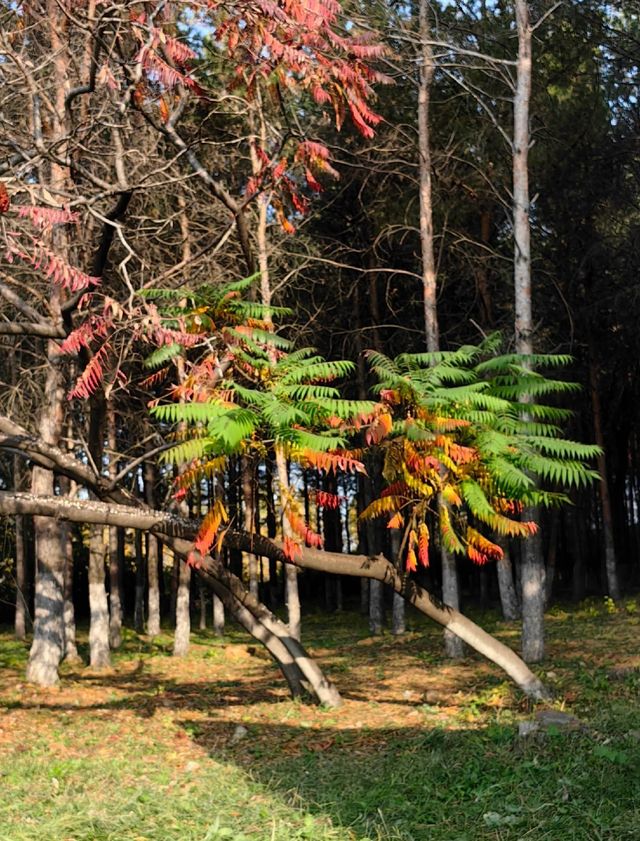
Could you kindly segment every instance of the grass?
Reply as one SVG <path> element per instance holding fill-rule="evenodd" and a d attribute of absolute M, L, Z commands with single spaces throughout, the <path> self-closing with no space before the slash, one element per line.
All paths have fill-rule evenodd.
<path fill-rule="evenodd" d="M 305 641 L 344 693 L 345 705 L 338 711 L 313 708 L 288 700 L 284 683 L 268 658 L 235 632 L 221 641 L 196 632 L 191 653 L 184 661 L 170 658 L 170 636 L 151 641 L 129 633 L 110 673 L 96 674 L 80 667 L 64 667 L 61 687 L 43 691 L 22 683 L 27 647 L 0 633 L 0 841 L 214 841 L 225 838 L 240 841 L 474 841 L 640 839 L 640 620 L 630 603 L 628 610 L 592 603 L 575 610 L 555 610 L 547 617 L 550 656 L 541 673 L 557 694 L 554 706 L 579 716 L 585 727 L 571 732 L 552 731 L 542 738 L 518 738 L 518 721 L 532 717 L 531 705 L 492 667 L 473 657 L 456 665 L 441 659 L 439 632 L 417 619 L 405 638 L 370 640 L 363 622 L 354 616 L 307 618 Z M 511 645 L 517 643 L 517 628 L 490 616 L 484 623 Z"/>

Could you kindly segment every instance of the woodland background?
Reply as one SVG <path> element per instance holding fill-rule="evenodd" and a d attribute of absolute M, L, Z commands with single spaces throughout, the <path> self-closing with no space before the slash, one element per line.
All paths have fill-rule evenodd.
<path fill-rule="evenodd" d="M 514 105 L 519 91 L 518 34 L 525 16 L 533 56 L 527 132 L 532 320 L 527 334 L 537 352 L 572 355 L 562 376 L 583 386 L 561 402 L 574 411 L 566 437 L 600 445 L 601 482 L 571 490 L 571 506 L 540 512 L 539 564 L 546 566 L 546 602 L 632 594 L 639 581 L 638 359 L 639 141 L 638 65 L 640 30 L 635 2 L 347 2 L 334 22 L 335 4 L 71 2 L 0 4 L 0 169 L 4 255 L 0 264 L 0 483 L 6 499 L 30 488 L 34 495 L 74 496 L 83 478 L 65 470 L 48 446 L 102 477 L 101 491 L 172 509 L 174 470 L 157 462 L 169 430 L 149 415 L 148 400 L 160 397 L 164 385 L 143 366 L 163 325 L 155 305 L 165 300 L 256 276 L 248 301 L 266 306 L 280 333 L 300 347 L 313 346 L 328 360 L 352 360 L 342 393 L 349 399 L 367 399 L 373 381 L 363 353 L 369 349 L 393 356 L 426 350 L 437 298 L 436 343 L 450 351 L 501 330 L 507 350 L 518 348 L 514 286 Z M 5 502 L 0 615 L 23 639 L 30 632 L 38 551 L 38 576 L 52 575 L 42 597 L 64 605 L 64 626 L 49 625 L 40 651 L 32 649 L 31 680 L 55 683 L 60 656 L 75 657 L 73 616 L 91 620 L 91 665 L 106 666 L 126 621 L 153 637 L 164 622 L 176 624 L 175 654 L 187 652 L 191 612 L 222 629 L 222 606 L 152 533 L 35 518 Z M 386 530 L 363 527 L 356 519 L 375 491 L 356 474 L 292 466 L 288 475 L 267 450 L 262 458 L 232 457 L 215 481 L 201 481 L 178 514 L 200 518 L 220 500 L 234 526 L 277 538 L 288 482 L 297 489 L 307 522 L 330 552 L 397 555 Z M 373 634 L 382 631 L 384 599 L 394 633 L 404 631 L 401 603 L 380 587 L 331 574 L 331 565 L 299 576 L 303 607 L 368 612 Z M 273 611 L 282 607 L 285 572 L 282 556 L 261 561 L 239 544 L 219 557 Z M 462 604 L 486 607 L 501 600 L 495 562 L 478 566 L 463 558 L 457 564 Z M 306 38 L 320 19 L 341 34 L 326 46 L 327 63 L 318 69 Z M 441 563 L 436 546 L 418 582 L 440 595 Z M 509 549 L 516 597 L 521 579 L 521 545 L 514 540 Z M 192 371 L 186 362 L 167 357 L 171 379 L 184 383 Z M 318 505 L 319 493 L 339 495 L 338 507 Z M 425 191 L 428 187 L 433 221 L 425 230 Z M 174 339 L 189 351 L 188 330 L 176 329 Z"/>

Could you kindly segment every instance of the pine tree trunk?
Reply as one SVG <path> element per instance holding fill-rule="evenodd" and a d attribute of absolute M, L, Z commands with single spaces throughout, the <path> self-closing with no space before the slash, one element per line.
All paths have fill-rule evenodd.
<path fill-rule="evenodd" d="M 406 604 L 404 598 L 398 593 L 394 592 L 392 606 L 392 634 L 397 636 L 406 633 Z M 398 529 L 391 529 L 389 535 L 391 560 L 395 567 L 401 572 L 402 560 L 400 556 L 402 537 L 402 532 Z"/>
<path fill-rule="evenodd" d="M 515 8 L 518 37 L 518 55 L 514 104 L 513 149 L 513 220 L 514 242 L 515 328 L 516 351 L 521 354 L 533 354 L 533 328 L 532 297 L 528 152 L 530 140 L 529 127 L 529 108 L 531 92 L 532 62 L 532 31 L 529 18 L 529 8 L 526 0 L 515 0 Z M 522 634 L 523 656 L 526 662 L 537 662 L 544 658 L 544 629 L 545 567 L 540 534 L 524 541 L 521 552 L 522 602 L 523 629 Z M 522 511 L 522 519 L 539 522 L 539 510 L 533 506 Z"/>
<path fill-rule="evenodd" d="M 109 616 L 108 603 L 105 585 L 105 573 L 106 547 L 102 526 L 93 526 L 90 531 L 89 562 L 89 590 L 90 624 L 89 638 L 90 650 L 90 666 L 97 669 L 108 668 L 111 664 L 109 641 Z"/>
<path fill-rule="evenodd" d="M 207 628 L 207 598 L 206 589 L 203 583 L 201 581 L 198 588 L 199 596 L 200 617 L 199 620 L 199 630 L 204 632 Z"/>
<path fill-rule="evenodd" d="M 254 528 L 255 512 L 255 501 L 254 474 L 251 461 L 244 456 L 241 461 L 243 505 L 244 513 L 243 519 L 245 531 L 249 533 L 253 532 Z M 255 554 L 247 553 L 246 558 L 248 571 L 249 585 L 249 591 L 257 599 L 259 592 L 258 569 L 258 559 Z"/>
<path fill-rule="evenodd" d="M 136 577 L 135 590 L 134 613 L 134 627 L 137 633 L 144 633 L 145 581 L 146 577 L 145 572 L 145 556 L 143 550 L 143 533 L 136 529 L 134 539 L 136 558 Z"/>
<path fill-rule="evenodd" d="M 70 529 L 68 529 L 68 538 L 64 541 L 65 555 L 65 564 L 63 580 L 64 601 L 63 612 L 64 640 L 64 661 L 70 663 L 80 663 L 81 659 L 77 649 L 75 611 L 73 599 L 74 567 L 73 548 L 70 536 Z"/>
<path fill-rule="evenodd" d="M 220 598 L 214 592 L 213 597 L 213 605 L 212 609 L 213 615 L 213 629 L 216 636 L 221 637 L 224 635 L 225 625 L 225 611 L 224 604 Z"/>
<path fill-rule="evenodd" d="M 437 307 L 437 275 L 434 244 L 430 113 L 430 96 L 435 66 L 431 45 L 430 6 L 429 0 L 419 0 L 420 74 L 418 96 L 419 189 L 420 207 L 420 226 L 424 317 L 427 351 L 436 352 L 440 349 Z M 443 599 L 452 607 L 459 610 L 459 589 L 457 568 L 455 557 L 442 548 L 441 554 Z M 444 641 L 446 655 L 451 658 L 463 657 L 463 647 L 461 641 L 449 632 L 445 630 Z M 439 499 L 438 505 L 445 504 Z"/>
<path fill-rule="evenodd" d="M 185 563 L 180 563 L 176 603 L 176 619 L 173 652 L 173 656 L 184 656 L 189 652 L 191 623 L 190 622 L 190 596 L 191 568 Z"/>
<path fill-rule="evenodd" d="M 109 527 L 109 578 L 110 582 L 109 593 L 109 607 L 110 611 L 109 630 L 110 647 L 114 650 L 119 648 L 122 643 L 122 629 L 123 611 L 121 593 L 121 574 L 119 544 L 118 535 L 119 529 L 115 527 Z"/>
<path fill-rule="evenodd" d="M 62 542 L 66 530 L 58 521 L 48 518 L 34 517 L 34 529 L 36 545 L 36 571 L 34 633 L 26 675 L 27 681 L 43 686 L 54 686 L 58 681 L 58 667 L 64 654 L 64 580 L 65 554 Z M 38 467 L 33 467 L 32 493 L 39 495 L 53 495 L 53 473 Z"/>
<path fill-rule="evenodd" d="M 159 541 L 153 534 L 147 534 L 147 572 L 148 594 L 147 633 L 152 638 L 160 634 L 161 630 L 160 601 L 159 574 Z M 144 474 L 145 501 L 150 508 L 155 508 L 155 471 L 152 462 L 145 462 Z"/>
<path fill-rule="evenodd" d="M 520 618 L 520 607 L 513 576 L 513 567 L 508 540 L 504 538 L 499 538 L 498 542 L 503 551 L 503 557 L 496 561 L 496 567 L 502 612 L 505 620 L 510 621 L 516 620 Z"/>
<path fill-rule="evenodd" d="M 109 527 L 109 640 L 111 649 L 115 650 L 122 645 L 122 629 L 123 613 L 121 580 L 122 574 L 121 570 L 118 531 L 117 527 Z M 115 406 L 112 400 L 107 400 L 106 409 L 107 445 L 109 450 L 108 465 L 108 477 L 113 481 L 117 475 L 117 432 Z"/>
<path fill-rule="evenodd" d="M 618 567 L 615 548 L 613 517 L 605 451 L 605 445 L 602 422 L 602 414 L 599 391 L 598 374 L 593 353 L 591 353 L 589 369 L 595 443 L 601 448 L 601 453 L 598 457 L 597 465 L 600 476 L 599 489 L 602 514 L 602 522 L 607 590 L 609 597 L 619 603 L 621 596 L 618 575 Z"/>

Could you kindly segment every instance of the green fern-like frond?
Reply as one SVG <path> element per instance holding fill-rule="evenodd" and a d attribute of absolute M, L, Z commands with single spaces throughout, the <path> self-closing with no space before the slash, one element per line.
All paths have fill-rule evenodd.
<path fill-rule="evenodd" d="M 150 369 L 156 369 L 161 367 L 169 361 L 184 354 L 184 350 L 183 346 L 177 343 L 172 343 L 164 346 L 157 349 L 146 358 L 143 363 L 144 367 Z"/>

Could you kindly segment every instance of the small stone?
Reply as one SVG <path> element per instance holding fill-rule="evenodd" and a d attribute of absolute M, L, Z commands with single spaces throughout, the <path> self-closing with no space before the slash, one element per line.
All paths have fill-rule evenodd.
<path fill-rule="evenodd" d="M 247 728 L 242 725 L 237 725 L 230 740 L 230 744 L 236 744 L 246 737 L 249 732 Z"/>
<path fill-rule="evenodd" d="M 534 721 L 524 721 L 519 723 L 518 730 L 518 736 L 521 738 L 526 738 L 540 731 L 540 727 L 538 723 Z"/>
<path fill-rule="evenodd" d="M 547 730 L 552 727 L 560 729 L 581 729 L 583 726 L 582 722 L 575 716 L 569 713 L 553 710 L 543 710 L 536 713 L 535 719 L 541 728 Z"/>
<path fill-rule="evenodd" d="M 192 773 L 196 771 L 200 768 L 200 763 L 194 761 L 190 761 L 186 764 L 185 769 L 184 769 L 186 773 Z"/>

